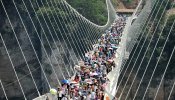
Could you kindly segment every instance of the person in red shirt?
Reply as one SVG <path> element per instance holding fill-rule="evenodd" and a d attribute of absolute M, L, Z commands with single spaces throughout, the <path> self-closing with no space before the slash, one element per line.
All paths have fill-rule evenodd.
<path fill-rule="evenodd" d="M 77 75 L 76 74 L 74 81 L 78 83 L 80 80 L 79 76 Z"/>

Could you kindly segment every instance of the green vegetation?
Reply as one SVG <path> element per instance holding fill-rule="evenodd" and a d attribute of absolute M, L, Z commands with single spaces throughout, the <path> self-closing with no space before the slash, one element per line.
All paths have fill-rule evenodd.
<path fill-rule="evenodd" d="M 112 3 L 114 8 L 115 8 L 116 10 L 119 5 L 117 0 L 111 0 L 111 4 Z"/>
<path fill-rule="evenodd" d="M 106 0 L 67 0 L 67 2 L 81 14 L 87 18 L 88 19 L 97 24 L 102 25 L 106 24 L 107 20 L 107 13 Z"/>
<path fill-rule="evenodd" d="M 84 43 L 84 40 L 82 39 L 77 42 L 79 43 L 74 43 L 73 37 L 74 38 L 78 38 L 78 36 L 73 34 L 78 34 L 81 35 L 86 33 L 83 33 L 82 29 L 85 27 L 90 26 L 84 21 L 77 20 L 81 16 L 77 16 L 73 10 L 68 6 L 64 3 L 59 1 L 60 0 L 53 0 L 49 1 L 52 2 L 53 5 L 51 5 L 51 3 L 47 3 L 47 2 L 43 0 L 44 1 L 37 10 L 37 14 L 39 17 L 46 33 L 46 34 L 50 41 L 53 41 L 49 31 L 48 28 L 49 27 L 51 32 L 55 34 L 52 34 L 55 39 L 57 39 L 57 35 L 59 37 L 60 41 L 64 41 L 64 38 L 67 43 L 68 47 L 73 46 L 73 48 L 76 54 L 77 54 L 83 50 L 84 50 L 82 46 L 77 51 L 76 47 L 78 47 L 80 43 Z M 73 4 L 77 10 L 80 10 L 81 8 L 81 12 L 85 15 L 82 15 L 89 19 L 93 22 L 97 24 L 102 25 L 106 24 L 107 20 L 107 10 L 105 14 L 105 10 L 103 13 L 103 9 L 106 9 L 106 3 L 99 0 L 91 2 L 89 1 L 85 1 L 88 3 L 83 3 L 81 0 L 81 4 L 75 0 L 75 1 L 69 3 L 72 5 L 71 3 L 73 3 Z M 90 38 L 83 35 L 84 37 L 81 38 Z M 46 21 L 48 25 L 46 25 L 45 21 Z M 54 26 L 55 30 L 52 30 Z M 86 44 L 84 46 L 88 45 L 90 44 Z M 99 14 L 102 13 L 104 14 Z M 88 34 L 87 32 L 86 34 Z M 55 1 L 57 2 L 54 2 Z M 76 8 L 77 7 L 79 8 Z"/>
<path fill-rule="evenodd" d="M 126 1 L 131 2 L 133 0 L 128 0 Z"/>
<path fill-rule="evenodd" d="M 156 10 L 154 14 L 155 17 L 157 13 L 158 13 L 158 17 L 157 15 L 155 22 L 153 24 L 153 29 L 154 31 L 152 31 L 148 34 L 150 35 L 149 37 L 151 37 L 153 34 L 155 32 L 155 34 L 152 42 L 151 43 L 146 60 L 147 62 L 150 58 L 150 55 L 148 54 L 151 54 L 157 41 L 158 41 L 158 38 L 161 34 L 161 37 L 159 41 L 158 45 L 155 52 L 151 63 L 150 66 L 152 66 L 153 69 L 155 65 L 156 60 L 157 61 L 162 49 L 167 38 L 169 33 L 174 20 L 175 20 L 175 15 L 168 16 L 168 19 L 165 27 L 164 29 L 165 20 L 167 19 L 166 12 L 163 13 L 164 8 L 166 5 L 166 1 L 164 1 L 163 6 L 162 5 L 159 12 L 158 12 L 158 8 L 159 8 L 161 4 L 159 4 L 159 7 L 156 7 Z M 175 35 L 173 33 L 175 32 L 175 28 L 174 26 L 171 32 L 170 37 L 169 36 L 168 41 L 163 52 L 162 56 L 160 60 L 159 67 L 160 72 L 158 71 L 155 75 L 155 77 L 160 77 L 162 74 L 168 61 L 174 45 L 175 45 L 175 39 L 174 41 Z M 171 3 L 172 2 L 168 2 L 168 6 L 167 4 L 166 10 L 169 10 L 171 6 L 170 7 Z M 157 30 L 156 28 L 160 18 L 161 23 L 159 24 Z M 147 40 L 147 44 L 152 39 L 150 38 Z M 161 18 L 161 17 L 162 13 L 164 16 Z M 170 64 L 169 69 L 171 66 Z M 152 21 L 153 23 L 153 18 Z M 162 31 L 163 28 L 163 33 Z M 174 74 L 175 76 L 175 73 Z"/>

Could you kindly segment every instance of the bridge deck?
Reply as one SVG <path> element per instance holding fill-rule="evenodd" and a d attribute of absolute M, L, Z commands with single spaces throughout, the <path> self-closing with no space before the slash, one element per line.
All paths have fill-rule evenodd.
<path fill-rule="evenodd" d="M 120 48 L 118 49 L 120 42 L 121 42 L 123 30 L 125 26 L 126 22 L 126 18 L 121 17 L 117 19 L 116 19 L 111 28 L 108 29 L 111 31 L 108 31 L 101 36 L 100 41 L 98 41 L 98 43 L 93 45 L 93 50 L 89 52 L 86 53 L 85 56 L 86 59 L 80 61 L 78 65 L 75 66 L 76 71 L 77 73 L 76 74 L 72 76 L 72 79 L 62 80 L 62 83 L 65 85 L 60 86 L 59 91 L 55 90 L 54 88 L 50 90 L 50 93 L 44 94 L 44 95 L 34 99 L 32 100 L 48 100 L 46 99 L 52 100 L 56 100 L 57 98 L 57 92 L 61 94 L 64 93 L 65 97 L 63 98 L 68 98 L 68 100 L 75 100 L 75 98 L 84 98 L 83 100 L 86 98 L 90 98 L 88 100 L 92 99 L 96 99 L 95 98 L 97 94 L 93 91 L 97 91 L 97 87 L 95 90 L 95 85 L 102 89 L 99 93 L 101 92 L 100 97 L 98 98 L 103 98 L 106 100 L 111 100 L 113 99 L 115 95 L 113 91 L 113 87 L 116 87 L 117 83 L 116 80 L 118 80 L 119 72 L 117 72 L 117 75 L 115 70 L 120 71 L 120 68 L 117 68 L 117 62 L 120 58 L 116 55 L 117 50 L 122 49 Z M 75 93 L 74 95 L 71 91 L 67 92 L 64 90 L 68 88 L 64 86 L 68 84 Z M 89 86 L 93 85 L 94 89 Z M 110 93 L 113 92 L 111 96 Z M 113 75 L 115 76 L 113 78 L 112 74 Z M 88 87 L 89 88 L 91 89 L 89 91 Z"/>

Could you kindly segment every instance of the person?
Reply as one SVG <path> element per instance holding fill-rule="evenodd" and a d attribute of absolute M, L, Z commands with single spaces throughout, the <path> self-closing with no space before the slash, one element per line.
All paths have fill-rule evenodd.
<path fill-rule="evenodd" d="M 83 96 L 83 100 L 86 100 L 86 96 Z"/>
<path fill-rule="evenodd" d="M 115 54 L 122 35 L 123 27 L 124 29 L 125 24 L 123 19 L 117 19 L 119 20 L 115 20 L 115 22 L 107 31 L 107 32 L 102 35 L 98 41 L 100 43 L 93 45 L 93 51 L 89 51 L 85 54 L 85 58 L 81 61 L 82 65 L 81 66 L 76 68 L 77 71 L 75 76 L 68 79 L 72 79 L 68 81 L 70 81 L 74 80 L 75 81 L 78 83 L 79 83 L 79 85 L 71 84 L 62 84 L 62 87 L 58 88 L 58 91 L 54 92 L 55 91 L 50 91 L 54 94 L 57 94 L 58 96 L 58 100 L 103 100 L 104 98 L 104 94 L 105 86 L 108 84 L 109 80 L 106 76 L 106 74 L 110 72 L 112 67 L 116 67 L 115 66 L 114 60 L 113 62 L 109 61 L 109 59 L 112 60 L 115 58 Z M 91 81 L 87 83 L 85 80 L 87 79 L 91 80 Z M 98 75 L 93 74 L 91 73 L 95 73 Z M 87 70 L 85 72 L 85 69 L 89 69 Z"/>
<path fill-rule="evenodd" d="M 104 94 L 105 93 L 102 93 L 101 100 L 104 100 L 104 96 L 105 98 Z"/>
<path fill-rule="evenodd" d="M 73 85 L 71 85 L 71 88 L 69 93 L 70 97 L 73 97 L 74 89 Z"/>
<path fill-rule="evenodd" d="M 58 88 L 58 100 L 62 100 L 62 96 L 63 97 L 61 88 Z"/>
<path fill-rule="evenodd" d="M 91 95 L 91 100 L 95 100 L 96 96 L 96 94 L 94 90 L 92 90 Z"/>
<path fill-rule="evenodd" d="M 97 92 L 96 95 L 96 100 L 100 100 L 101 99 L 100 95 L 101 94 Z"/>
<path fill-rule="evenodd" d="M 68 100 L 67 96 L 65 94 L 61 100 Z"/>
<path fill-rule="evenodd" d="M 87 100 L 91 100 L 91 92 L 89 91 L 87 96 L 86 99 Z"/>

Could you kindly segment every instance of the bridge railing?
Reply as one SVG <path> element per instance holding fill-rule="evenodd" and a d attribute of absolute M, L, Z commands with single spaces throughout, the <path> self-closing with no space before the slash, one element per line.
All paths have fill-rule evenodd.
<path fill-rule="evenodd" d="M 130 26 L 132 21 L 132 17 L 128 17 L 126 26 L 125 27 L 125 31 L 124 29 L 121 39 L 121 43 L 120 41 L 119 46 L 116 52 L 115 58 L 114 61 L 116 65 L 114 69 L 112 69 L 114 70 L 110 72 L 107 76 L 108 77 L 110 81 L 108 85 L 107 85 L 105 90 L 106 92 L 105 96 L 109 96 L 110 100 L 114 98 L 115 96 L 117 84 L 119 75 L 120 75 L 120 71 L 123 60 L 124 58 L 125 60 L 125 56 L 126 42 L 127 36 L 128 30 L 127 30 Z"/>
<path fill-rule="evenodd" d="M 110 80 L 110 82 L 106 87 L 106 92 L 105 96 L 109 96 L 110 100 L 112 100 L 115 96 L 117 91 L 116 91 L 118 80 L 120 74 L 122 63 L 123 65 L 124 60 L 128 59 L 131 52 L 132 47 L 133 47 L 136 42 L 138 37 L 140 34 L 141 33 L 137 30 L 139 29 L 143 26 L 144 20 L 148 17 L 151 10 L 150 10 L 152 6 L 153 1 L 149 2 L 151 1 L 149 0 L 143 8 L 143 0 L 141 0 L 139 3 L 132 16 L 128 18 L 127 23 L 124 30 L 122 34 L 121 41 L 118 48 L 115 61 L 116 65 L 115 69 L 112 71 L 107 75 Z"/>
<path fill-rule="evenodd" d="M 130 28 L 128 29 L 129 31 L 127 38 L 126 47 L 126 52 L 128 55 L 129 56 L 131 52 L 133 47 L 137 41 L 137 40 L 140 35 L 142 31 L 142 29 L 144 26 L 147 18 L 148 18 L 151 11 L 151 7 L 152 9 L 153 5 L 155 2 L 154 0 L 150 1 L 152 0 L 148 0 L 146 4 L 142 10 L 139 14 L 136 12 L 135 15 L 131 16 L 133 17 L 133 20 L 131 24 L 132 24 Z"/>

